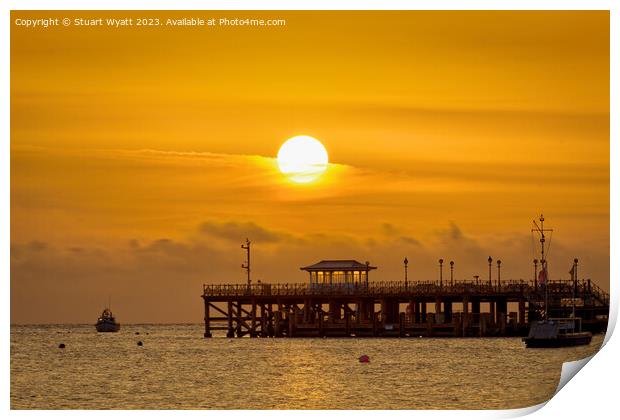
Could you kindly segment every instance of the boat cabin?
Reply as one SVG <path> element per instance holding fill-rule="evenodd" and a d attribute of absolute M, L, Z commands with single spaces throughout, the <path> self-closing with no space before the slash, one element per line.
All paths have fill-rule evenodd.
<path fill-rule="evenodd" d="M 377 269 L 377 267 L 371 266 L 369 262 L 361 263 L 355 260 L 323 260 L 317 263 L 299 268 L 309 273 L 309 284 L 311 288 L 341 286 L 355 287 L 368 286 L 369 271 Z"/>

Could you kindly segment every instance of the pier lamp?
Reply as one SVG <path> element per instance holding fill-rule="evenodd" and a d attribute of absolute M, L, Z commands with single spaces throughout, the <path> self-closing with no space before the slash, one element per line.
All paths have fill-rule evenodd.
<path fill-rule="evenodd" d="M 440 287 L 443 287 L 443 281 L 442 276 L 443 264 L 444 260 L 443 259 L 439 259 L 440 269 Z"/>
<path fill-rule="evenodd" d="M 451 286 L 455 285 L 454 284 L 453 277 L 454 261 L 450 261 L 450 276 Z"/>
<path fill-rule="evenodd" d="M 493 260 L 491 256 L 488 257 L 489 273 L 488 277 L 489 285 L 490 286 L 492 286 L 491 272 L 492 268 L 491 269 L 492 262 Z"/>
<path fill-rule="evenodd" d="M 497 267 L 498 271 L 497 284 L 498 288 L 501 287 L 501 260 L 497 260 Z"/>
<path fill-rule="evenodd" d="M 405 288 L 409 287 L 408 286 L 408 260 L 406 256 L 403 262 L 404 262 L 404 266 L 405 282 Z"/>
<path fill-rule="evenodd" d="M 578 282 L 578 273 L 577 275 L 578 260 L 576 257 L 574 260 L 574 271 L 573 275 L 574 281 L 574 285 L 573 290 L 575 290 Z"/>
<path fill-rule="evenodd" d="M 478 285 L 479 279 L 479 275 L 474 275 L 475 280 L 476 284 L 477 285 Z"/>
<path fill-rule="evenodd" d="M 578 260 L 576 257 L 574 260 L 574 277 L 576 283 L 578 279 L 577 272 Z"/>

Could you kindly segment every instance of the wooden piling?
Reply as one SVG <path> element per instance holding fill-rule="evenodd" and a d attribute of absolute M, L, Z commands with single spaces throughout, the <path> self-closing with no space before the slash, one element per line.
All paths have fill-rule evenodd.
<path fill-rule="evenodd" d="M 257 325 L 257 306 L 256 299 L 252 299 L 251 308 L 251 322 L 250 337 L 256 337 L 257 335 L 256 331 Z"/>
<path fill-rule="evenodd" d="M 525 313 L 526 315 L 525 304 L 525 299 L 520 299 L 518 303 L 518 322 L 521 326 L 526 324 Z"/>
<path fill-rule="evenodd" d="M 230 338 L 234 337 L 233 320 L 233 304 L 232 300 L 230 300 L 226 303 L 228 303 L 227 312 L 227 320 L 228 326 L 227 333 L 227 337 Z"/>
<path fill-rule="evenodd" d="M 212 335 L 210 327 L 210 305 L 211 305 L 209 301 L 205 299 L 204 302 L 204 318 L 205 326 L 204 337 L 206 338 L 210 338 L 213 336 Z"/>
<path fill-rule="evenodd" d="M 461 323 L 462 325 L 462 331 L 461 335 L 464 337 L 468 336 L 469 332 L 470 321 L 469 304 L 469 298 L 468 296 L 464 296 L 462 306 L 463 304 L 462 317 Z"/>
<path fill-rule="evenodd" d="M 282 312 L 278 310 L 278 311 L 275 312 L 274 329 L 274 333 L 275 337 L 282 337 L 281 327 L 282 319 Z"/>
<path fill-rule="evenodd" d="M 378 326 L 377 313 L 373 311 L 372 316 L 372 335 L 373 337 L 377 337 L 378 335 Z"/>

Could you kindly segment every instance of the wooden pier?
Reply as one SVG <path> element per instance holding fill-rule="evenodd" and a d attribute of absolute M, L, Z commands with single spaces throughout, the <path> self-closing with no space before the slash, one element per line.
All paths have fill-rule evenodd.
<path fill-rule="evenodd" d="M 541 319 L 544 315 L 544 287 L 532 281 L 517 280 L 491 283 L 479 281 L 421 282 L 412 283 L 396 282 L 367 282 L 356 283 L 264 284 L 203 285 L 205 336 L 212 337 L 213 330 L 225 330 L 227 337 L 466 337 L 523 336 L 527 334 L 529 321 Z M 576 316 L 583 318 L 583 328 L 595 332 L 605 331 L 609 309 L 609 296 L 589 280 L 548 280 L 547 285 L 549 317 L 569 317 L 572 313 L 574 304 Z"/>

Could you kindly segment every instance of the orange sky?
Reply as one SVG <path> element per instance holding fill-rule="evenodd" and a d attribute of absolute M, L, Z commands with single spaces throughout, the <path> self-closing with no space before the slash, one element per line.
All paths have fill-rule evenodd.
<path fill-rule="evenodd" d="M 162 19 L 188 16 L 286 18 L 286 27 L 150 28 L 11 28 L 11 322 L 92 322 L 110 294 L 121 322 L 200 322 L 202 282 L 243 282 L 241 243 L 247 235 L 254 242 L 254 278 L 276 282 L 306 281 L 298 268 L 324 258 L 353 258 L 379 265 L 374 279 L 399 280 L 404 256 L 408 256 L 412 278 L 434 279 L 438 257 L 455 260 L 457 278 L 484 275 L 488 254 L 503 260 L 502 278 L 530 277 L 533 256 L 530 223 L 542 210 L 555 230 L 550 257 L 550 274 L 567 278 L 573 256 L 581 259 L 580 273 L 609 288 L 609 12 L 468 12 L 147 12 Z M 296 134 L 314 135 L 327 147 L 331 164 L 320 181 L 303 186 L 288 182 L 278 171 L 274 158 L 282 142 Z M 144 16 L 135 12 L 12 12 L 14 18 Z"/>

